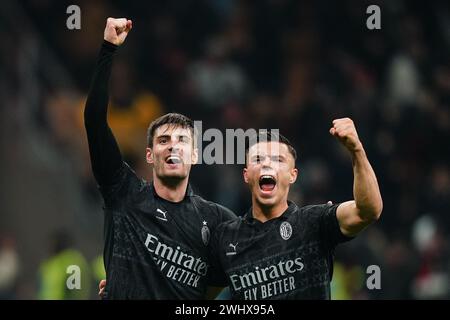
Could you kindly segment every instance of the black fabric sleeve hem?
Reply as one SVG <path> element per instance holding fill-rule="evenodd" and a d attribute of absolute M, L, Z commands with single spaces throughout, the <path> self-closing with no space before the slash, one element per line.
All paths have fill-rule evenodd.
<path fill-rule="evenodd" d="M 103 40 L 102 47 L 103 48 L 109 52 L 113 53 L 117 50 L 118 46 L 106 40 Z"/>

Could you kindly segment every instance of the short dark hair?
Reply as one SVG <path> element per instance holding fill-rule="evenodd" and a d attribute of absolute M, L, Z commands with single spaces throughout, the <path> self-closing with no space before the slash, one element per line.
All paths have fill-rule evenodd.
<path fill-rule="evenodd" d="M 247 144 L 245 154 L 245 164 L 247 167 L 248 150 L 254 145 L 260 142 L 266 142 L 275 141 L 284 144 L 288 147 L 288 150 L 294 158 L 295 163 L 297 159 L 297 153 L 294 147 L 290 141 L 284 136 L 278 132 L 274 132 L 270 130 L 259 130 L 257 134 L 251 137 L 250 138 Z"/>
<path fill-rule="evenodd" d="M 194 122 L 188 117 L 178 113 L 168 113 L 152 121 L 148 127 L 147 136 L 147 147 L 153 147 L 153 140 L 155 131 L 160 127 L 166 124 L 175 126 L 179 126 L 186 129 L 187 127 L 191 131 L 192 135 L 192 139 L 194 140 Z"/>

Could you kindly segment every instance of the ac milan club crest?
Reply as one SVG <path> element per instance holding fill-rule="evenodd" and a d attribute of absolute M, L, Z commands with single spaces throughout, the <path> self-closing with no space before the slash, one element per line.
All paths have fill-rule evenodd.
<path fill-rule="evenodd" d="M 209 242 L 210 236 L 210 231 L 206 221 L 203 221 L 203 226 L 201 230 L 202 239 L 205 246 L 207 246 Z"/>
<path fill-rule="evenodd" d="M 280 226 L 280 233 L 281 237 L 285 240 L 287 240 L 291 237 L 292 233 L 292 227 L 290 223 L 285 221 Z"/>

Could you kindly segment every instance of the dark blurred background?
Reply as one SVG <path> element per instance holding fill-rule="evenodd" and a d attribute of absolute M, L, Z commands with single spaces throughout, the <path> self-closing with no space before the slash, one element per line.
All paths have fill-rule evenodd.
<path fill-rule="evenodd" d="M 133 29 L 116 56 L 112 75 L 109 120 L 124 156 L 142 177 L 149 179 L 152 173 L 145 162 L 145 129 L 154 118 L 173 110 L 203 121 L 203 128 L 277 128 L 297 146 L 299 179 L 291 193 L 291 199 L 302 205 L 351 200 L 353 177 L 349 155 L 328 132 L 333 118 L 352 117 L 377 175 L 384 200 L 383 217 L 353 241 L 337 249 L 332 292 L 333 299 L 450 299 L 450 143 L 450 7 L 447 1 L 322 1 L 263 0 L 259 1 L 220 0 L 108 1 L 5 0 L 0 9 L 0 148 L 0 299 L 96 299 L 97 283 L 104 275 L 102 263 L 102 202 L 91 172 L 82 113 L 107 17 L 126 17 L 133 20 Z M 242 165 L 199 165 L 192 170 L 192 185 L 202 195 L 242 214 L 250 207 L 250 197 L 241 177 Z M 82 290 L 71 292 L 65 289 L 66 265 L 79 265 L 82 272 Z M 81 30 L 68 30 L 66 8 L 73 3 L 81 8 Z M 381 10 L 381 30 L 368 30 L 366 7 L 377 4 Z M 368 290 L 366 268 L 377 264 L 381 270 L 381 290 Z"/>

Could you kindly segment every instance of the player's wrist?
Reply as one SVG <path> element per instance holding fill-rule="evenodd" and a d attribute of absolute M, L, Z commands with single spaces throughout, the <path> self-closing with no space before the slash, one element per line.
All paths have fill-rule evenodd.
<path fill-rule="evenodd" d="M 366 157 L 366 154 L 363 146 L 362 143 L 360 143 L 351 150 L 350 151 L 351 154 L 353 159 L 356 159 L 362 157 Z"/>
<path fill-rule="evenodd" d="M 105 39 L 104 39 L 102 44 L 102 48 L 107 50 L 111 52 L 115 52 L 119 46 Z"/>

